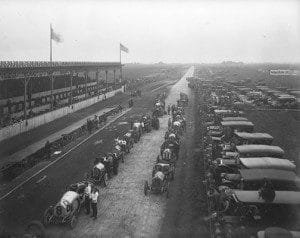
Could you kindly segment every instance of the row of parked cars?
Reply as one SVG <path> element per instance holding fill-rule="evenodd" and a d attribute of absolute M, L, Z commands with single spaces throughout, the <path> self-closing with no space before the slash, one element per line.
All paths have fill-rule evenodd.
<path fill-rule="evenodd" d="M 256 132 L 253 123 L 246 118 L 243 112 L 238 110 L 235 106 L 238 101 L 232 97 L 232 89 L 225 86 L 216 81 L 204 82 L 190 80 L 190 86 L 196 92 L 199 102 L 199 115 L 203 132 L 203 147 L 204 155 L 203 162 L 206 173 L 204 183 L 207 190 L 207 201 L 209 209 L 207 220 L 212 237 L 300 237 L 300 225 L 299 221 L 300 207 L 300 180 L 296 173 L 296 167 L 293 161 L 285 157 L 284 150 L 278 146 L 272 144 L 273 140 L 272 135 L 262 132 Z"/>
<path fill-rule="evenodd" d="M 270 88 L 267 86 L 263 84 L 262 85 L 250 86 L 248 87 L 239 85 L 238 82 L 229 82 L 232 87 L 239 93 L 241 97 L 254 104 L 258 106 L 265 105 L 272 107 L 270 108 L 287 109 L 296 109 L 299 103 L 299 101 L 296 96 L 291 94 L 291 89 L 290 91 L 286 88 L 281 87 L 274 89 Z"/>
<path fill-rule="evenodd" d="M 170 196 L 170 182 L 174 179 L 176 162 L 179 157 L 180 142 L 180 138 L 185 130 L 185 126 L 184 109 L 181 105 L 187 105 L 187 96 L 180 99 L 177 103 L 177 105 L 172 105 L 171 116 L 169 119 L 168 128 L 165 134 L 165 140 L 161 146 L 160 150 L 160 154 L 158 155 L 152 171 L 152 177 L 151 182 L 145 181 L 144 186 L 144 193 L 146 196 L 151 193 L 156 194 L 165 194 L 167 198 Z M 154 107 L 157 108 L 157 102 Z"/>
<path fill-rule="evenodd" d="M 124 161 L 126 156 L 134 145 L 134 143 L 138 143 L 141 137 L 145 133 L 149 133 L 153 129 L 159 130 L 159 120 L 157 116 L 148 114 L 144 114 L 139 120 L 134 120 L 130 121 L 130 130 L 122 136 L 115 139 L 114 142 L 114 146 L 111 152 L 99 157 L 95 158 L 94 163 L 89 171 L 83 181 L 72 184 L 66 188 L 66 190 L 57 203 L 47 208 L 44 213 L 43 221 L 44 225 L 57 224 L 61 224 L 63 223 L 68 224 L 72 228 L 76 227 L 77 220 L 85 201 L 85 189 L 88 184 L 92 184 L 93 186 L 106 187 L 109 179 L 118 174 L 119 163 Z"/>

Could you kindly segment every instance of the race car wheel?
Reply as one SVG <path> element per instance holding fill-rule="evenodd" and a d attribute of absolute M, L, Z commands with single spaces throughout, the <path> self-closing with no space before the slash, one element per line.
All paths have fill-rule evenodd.
<path fill-rule="evenodd" d="M 74 214 L 70 219 L 69 224 L 71 229 L 74 229 L 76 226 L 78 220 L 76 216 Z"/>
<path fill-rule="evenodd" d="M 52 207 L 49 207 L 44 213 L 43 220 L 43 224 L 46 226 L 50 224 L 51 216 L 52 218 L 53 212 Z"/>
<path fill-rule="evenodd" d="M 108 181 L 108 175 L 106 172 L 103 177 L 103 186 L 106 187 L 107 187 Z"/>
<path fill-rule="evenodd" d="M 43 224 L 41 222 L 37 221 L 32 221 L 27 225 L 26 230 L 26 232 L 29 236 L 29 233 L 32 237 L 43 238 L 45 237 L 45 228 Z"/>
<path fill-rule="evenodd" d="M 118 173 L 118 165 L 116 165 L 113 167 L 113 171 L 114 175 L 117 175 Z"/>
<path fill-rule="evenodd" d="M 172 172 L 171 175 L 171 179 L 173 182 L 174 178 L 174 172 Z"/>
<path fill-rule="evenodd" d="M 144 186 L 144 193 L 146 197 L 148 194 L 149 187 L 148 182 L 149 181 L 145 181 Z"/>
<path fill-rule="evenodd" d="M 169 194 L 170 196 L 169 191 L 170 185 L 171 184 L 167 183 L 165 188 L 166 198 L 169 198 Z"/>
<path fill-rule="evenodd" d="M 222 213 L 224 213 L 228 210 L 230 203 L 228 200 L 225 200 L 220 203 L 220 208 L 219 212 Z"/>

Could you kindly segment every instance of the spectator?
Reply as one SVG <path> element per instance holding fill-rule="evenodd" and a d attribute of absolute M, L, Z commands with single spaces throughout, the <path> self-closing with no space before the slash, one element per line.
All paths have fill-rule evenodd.
<path fill-rule="evenodd" d="M 86 187 L 84 193 L 85 198 L 84 203 L 85 208 L 86 212 L 86 213 L 88 216 L 90 212 L 91 202 L 91 184 L 87 182 L 85 182 Z"/>
<path fill-rule="evenodd" d="M 94 218 L 95 221 L 97 218 L 97 205 L 99 193 L 97 188 L 95 187 L 92 188 L 91 197 L 91 202 L 92 212 L 92 216 L 90 217 Z"/>

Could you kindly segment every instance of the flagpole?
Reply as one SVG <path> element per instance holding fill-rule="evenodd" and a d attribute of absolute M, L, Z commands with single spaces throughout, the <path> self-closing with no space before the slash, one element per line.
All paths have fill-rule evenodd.
<path fill-rule="evenodd" d="M 119 44 L 119 48 L 120 60 L 120 80 L 122 83 L 122 69 L 121 56 L 121 44 Z"/>
<path fill-rule="evenodd" d="M 51 70 L 50 74 L 51 74 L 51 98 L 50 96 L 51 102 L 51 111 L 53 108 L 53 78 L 52 63 L 52 25 L 50 22 L 50 64 Z"/>
<path fill-rule="evenodd" d="M 52 26 L 50 23 L 50 64 L 52 67 Z"/>

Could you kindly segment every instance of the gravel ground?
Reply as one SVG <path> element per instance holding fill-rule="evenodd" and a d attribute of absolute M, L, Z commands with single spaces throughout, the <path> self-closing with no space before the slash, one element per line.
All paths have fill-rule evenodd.
<path fill-rule="evenodd" d="M 72 230 L 53 228 L 49 232 L 51 237 L 131 237 L 158 237 L 167 200 L 166 196 L 156 195 L 145 196 L 143 193 L 143 185 L 145 180 L 151 180 L 151 172 L 157 156 L 159 154 L 160 146 L 163 142 L 164 133 L 167 128 L 168 116 L 164 116 L 160 121 L 160 130 L 145 134 L 140 141 L 126 158 L 125 164 L 118 175 L 111 180 L 107 188 L 100 190 L 100 200 L 98 209 L 99 215 L 98 219 L 94 221 L 87 216 L 80 217 L 80 221 L 76 229 Z M 182 91 L 185 84 L 185 77 L 171 88 L 169 95 L 166 101 L 168 103 L 175 103 L 179 96 L 179 92 Z M 193 72 L 193 68 L 186 73 L 189 75 Z"/>
<path fill-rule="evenodd" d="M 187 124 L 187 130 L 181 144 L 180 157 L 177 163 L 176 170 L 176 176 L 171 188 L 171 193 L 172 195 L 167 204 L 165 216 L 161 228 L 159 237 L 163 238 L 168 237 L 172 238 L 175 237 L 209 237 L 209 234 L 203 221 L 203 217 L 207 215 L 206 200 L 206 196 L 204 192 L 204 188 L 202 182 L 204 173 L 203 166 L 202 153 L 200 149 L 201 145 L 200 137 L 202 132 L 200 131 L 198 126 L 199 122 L 196 112 L 197 102 L 195 102 L 194 96 L 188 89 L 189 99 L 189 106 L 185 109 Z"/>

